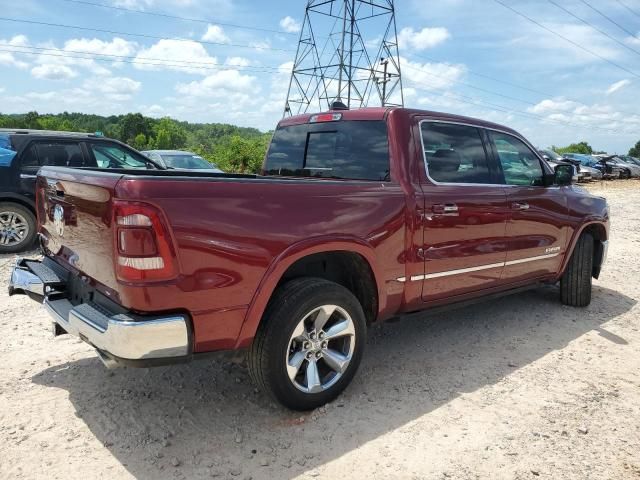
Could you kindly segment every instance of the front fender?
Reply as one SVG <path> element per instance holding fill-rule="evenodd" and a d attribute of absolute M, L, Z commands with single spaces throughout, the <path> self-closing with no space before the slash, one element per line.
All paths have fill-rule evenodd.
<path fill-rule="evenodd" d="M 368 263 L 374 276 L 378 293 L 378 310 L 386 303 L 386 294 L 382 286 L 381 275 L 373 247 L 361 239 L 347 236 L 341 237 L 332 236 L 330 237 L 318 237 L 301 241 L 292 245 L 272 261 L 261 281 L 254 295 L 244 320 L 235 348 L 246 348 L 251 344 L 268 303 L 284 274 L 294 263 L 303 258 L 313 254 L 335 252 L 349 252 L 361 255 Z"/>

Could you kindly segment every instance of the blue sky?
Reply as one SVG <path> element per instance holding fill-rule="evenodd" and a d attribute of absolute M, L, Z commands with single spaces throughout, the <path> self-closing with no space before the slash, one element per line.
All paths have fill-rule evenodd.
<path fill-rule="evenodd" d="M 305 1 L 209 0 L 93 0 L 89 2 L 148 12 L 140 13 L 105 8 L 71 0 L 5 0 L 0 27 L 0 107 L 2 113 L 78 111 L 108 115 L 136 111 L 155 117 L 169 116 L 187 121 L 222 122 L 271 130 L 281 116 Z M 516 128 L 539 146 L 587 140 L 597 149 L 625 153 L 640 137 L 640 0 L 556 0 L 561 6 L 592 26 L 581 22 L 549 1 L 500 0 L 596 55 L 590 54 L 516 14 L 493 0 L 396 0 L 406 106 L 464 114 L 496 121 Z M 147 13 L 164 13 L 198 20 L 177 20 Z M 87 28 L 68 28 L 22 22 L 26 21 Z M 609 16 L 608 20 L 586 4 Z"/>

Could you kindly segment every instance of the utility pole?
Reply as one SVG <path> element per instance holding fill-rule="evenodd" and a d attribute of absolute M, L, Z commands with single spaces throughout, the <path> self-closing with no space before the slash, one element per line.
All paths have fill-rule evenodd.
<path fill-rule="evenodd" d="M 288 116 L 313 111 L 329 110 L 334 102 L 339 101 L 351 108 L 370 106 L 400 106 L 404 104 L 394 5 L 394 0 L 308 0 L 303 24 L 290 80 L 284 114 Z"/>

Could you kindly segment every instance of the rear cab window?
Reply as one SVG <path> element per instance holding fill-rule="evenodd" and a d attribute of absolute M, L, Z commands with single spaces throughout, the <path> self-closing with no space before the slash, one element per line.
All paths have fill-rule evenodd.
<path fill-rule="evenodd" d="M 356 121 L 354 120 L 304 124 L 278 127 L 274 135 L 267 154 L 263 172 L 266 176 L 284 176 L 379 181 L 390 181 L 389 143 L 386 123 L 381 120 Z"/>

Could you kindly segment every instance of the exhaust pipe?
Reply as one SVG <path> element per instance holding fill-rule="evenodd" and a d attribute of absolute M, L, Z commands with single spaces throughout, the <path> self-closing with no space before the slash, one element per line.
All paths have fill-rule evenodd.
<path fill-rule="evenodd" d="M 110 370 L 118 368 L 122 367 L 121 366 L 118 362 L 109 356 L 107 355 L 102 351 L 98 349 L 96 349 L 96 350 L 98 357 L 106 368 Z"/>

